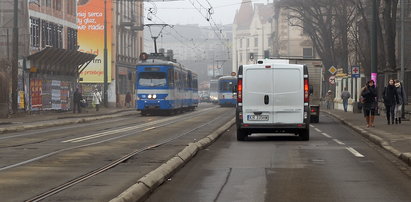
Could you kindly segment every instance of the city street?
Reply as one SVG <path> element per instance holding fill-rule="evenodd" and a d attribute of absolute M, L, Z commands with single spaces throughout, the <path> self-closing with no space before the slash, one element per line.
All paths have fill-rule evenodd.
<path fill-rule="evenodd" d="M 235 126 L 220 137 L 218 141 L 200 153 L 174 176 L 152 194 L 147 201 L 151 202 L 162 201 L 301 201 L 368 201 L 372 202 L 381 201 L 409 201 L 411 197 L 411 187 L 410 168 L 398 159 L 384 151 L 338 121 L 322 114 L 320 123 L 312 124 L 310 142 L 298 141 L 298 137 L 277 135 L 269 136 L 254 135 L 244 142 L 236 141 Z"/>
<path fill-rule="evenodd" d="M 0 194 L 2 201 L 18 201 L 43 199 L 34 197 L 63 185 L 57 192 L 46 196 L 44 201 L 108 201 L 115 197 L 130 186 L 137 180 L 166 161 L 177 153 L 189 143 L 203 138 L 234 117 L 234 108 L 221 108 L 210 104 L 200 105 L 196 111 L 188 112 L 175 116 L 147 116 L 133 115 L 73 125 L 68 125 L 21 132 L 1 134 L 0 151 Z M 107 167 L 107 165 L 126 155 L 130 155 L 129 157 L 120 161 L 118 165 Z M 75 181 L 72 186 L 67 186 L 71 180 Z M 79 180 L 81 177 L 84 181 Z"/>

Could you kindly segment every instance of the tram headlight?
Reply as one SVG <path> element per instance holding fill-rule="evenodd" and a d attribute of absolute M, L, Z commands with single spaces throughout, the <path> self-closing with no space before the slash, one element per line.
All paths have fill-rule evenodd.
<path fill-rule="evenodd" d="M 157 97 L 156 94 L 152 95 L 153 100 L 154 99 L 158 98 Z"/>
<path fill-rule="evenodd" d="M 152 97 L 152 95 L 150 94 L 147 96 L 150 100 Z"/>

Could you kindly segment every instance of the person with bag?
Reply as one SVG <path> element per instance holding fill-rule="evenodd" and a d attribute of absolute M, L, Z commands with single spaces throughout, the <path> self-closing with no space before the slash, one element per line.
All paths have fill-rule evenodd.
<path fill-rule="evenodd" d="M 405 90 L 404 89 L 403 85 L 401 85 L 401 83 L 398 79 L 396 80 L 395 81 L 395 86 L 398 97 L 398 101 L 396 105 L 395 106 L 394 115 L 395 113 L 395 124 L 401 124 L 402 110 L 402 108 L 405 102 L 406 98 Z"/>
<path fill-rule="evenodd" d="M 378 105 L 377 100 L 377 90 L 374 84 L 374 80 L 371 80 L 367 82 L 365 87 L 363 87 L 361 92 L 362 100 L 361 102 L 363 103 L 362 105 L 365 119 L 367 123 L 367 128 L 370 127 L 374 127 L 374 122 L 376 109 Z"/>
<path fill-rule="evenodd" d="M 79 112 L 77 113 L 81 113 L 81 101 L 83 98 L 81 93 L 77 87 L 73 95 L 73 112 L 74 114 L 77 110 Z"/>
<path fill-rule="evenodd" d="M 99 111 L 99 106 L 102 101 L 101 95 L 99 91 L 97 90 L 99 89 L 95 89 L 94 94 L 93 92 L 92 104 L 95 105 L 96 109 L 96 111 Z"/>
<path fill-rule="evenodd" d="M 398 96 L 397 91 L 394 85 L 394 80 L 392 79 L 390 79 L 387 86 L 384 88 L 383 95 L 384 104 L 386 109 L 386 112 L 387 122 L 389 126 L 391 120 L 391 124 L 394 124 L 394 113 L 396 104 L 398 104 L 399 103 L 398 98 L 399 100 Z"/>

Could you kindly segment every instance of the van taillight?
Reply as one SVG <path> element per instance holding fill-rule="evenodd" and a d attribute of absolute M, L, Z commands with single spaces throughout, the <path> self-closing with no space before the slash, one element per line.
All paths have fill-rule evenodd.
<path fill-rule="evenodd" d="M 242 79 L 238 79 L 237 90 L 237 101 L 238 103 L 242 103 Z"/>
<path fill-rule="evenodd" d="M 309 102 L 309 86 L 308 79 L 304 79 L 304 102 Z"/>

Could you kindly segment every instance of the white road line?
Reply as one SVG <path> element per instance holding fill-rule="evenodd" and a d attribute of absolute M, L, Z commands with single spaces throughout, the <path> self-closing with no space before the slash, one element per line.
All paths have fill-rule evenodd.
<path fill-rule="evenodd" d="M 363 156 L 365 155 L 363 155 L 354 149 L 355 148 L 350 147 L 346 147 L 347 150 L 351 152 L 354 156 L 361 158 L 365 157 Z"/>
<path fill-rule="evenodd" d="M 314 128 L 317 132 L 321 133 L 322 131 L 320 129 L 316 128 Z"/>
<path fill-rule="evenodd" d="M 316 126 L 310 125 L 310 127 L 314 128 Z"/>
<path fill-rule="evenodd" d="M 333 138 L 331 136 L 326 133 L 321 133 L 322 135 L 328 138 Z"/>
<path fill-rule="evenodd" d="M 333 142 L 334 140 L 337 144 L 341 145 L 345 145 L 346 144 L 342 142 L 337 139 L 333 139 Z"/>

